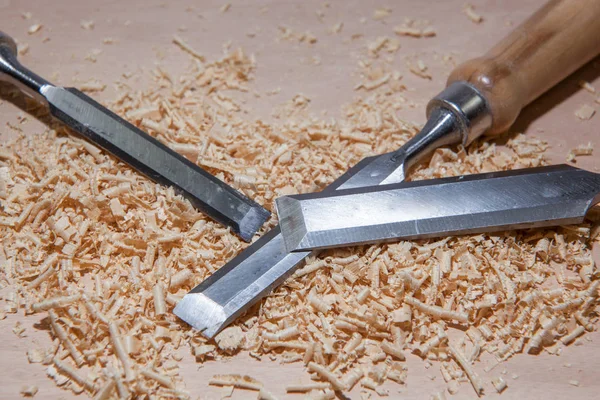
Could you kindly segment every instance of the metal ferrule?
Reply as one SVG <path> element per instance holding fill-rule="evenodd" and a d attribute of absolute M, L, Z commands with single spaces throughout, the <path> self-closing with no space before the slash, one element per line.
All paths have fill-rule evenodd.
<path fill-rule="evenodd" d="M 427 108 L 428 119 L 434 110 L 445 109 L 453 113 L 460 128 L 462 135 L 462 143 L 465 147 L 491 127 L 492 123 L 492 115 L 488 104 L 484 96 L 474 87 L 470 84 L 464 81 L 458 81 L 451 84 L 428 103 Z"/>

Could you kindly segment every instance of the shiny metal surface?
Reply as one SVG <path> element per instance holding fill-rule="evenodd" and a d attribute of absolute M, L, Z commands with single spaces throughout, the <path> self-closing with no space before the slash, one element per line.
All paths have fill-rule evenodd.
<path fill-rule="evenodd" d="M 391 241 L 402 239 L 416 239 L 516 229 L 562 225 L 582 222 L 589 208 L 600 201 L 600 175 L 566 165 L 471 175 L 382 186 L 338 191 L 328 194 L 318 193 L 284 197 L 277 199 L 277 208 L 286 249 L 293 251 L 302 251 L 352 245 Z"/>
<path fill-rule="evenodd" d="M 432 112 L 421 132 L 412 138 L 396 151 L 378 157 L 355 175 L 352 179 L 341 184 L 336 189 L 347 189 L 359 187 L 373 186 L 401 182 L 405 180 L 405 175 L 409 169 L 423 157 L 439 147 L 461 143 L 462 139 L 462 131 L 453 113 L 443 108 L 435 108 Z"/>
<path fill-rule="evenodd" d="M 46 101 L 53 116 L 132 167 L 160 184 L 171 186 L 190 201 L 192 205 L 217 221 L 229 227 L 247 242 L 271 215 L 267 210 L 139 129 L 118 116 L 76 89 L 55 87 L 21 66 L 16 60 L 14 43 L 10 37 L 0 32 L 0 79 L 14 83 Z"/>
<path fill-rule="evenodd" d="M 208 337 L 212 337 L 279 285 L 292 273 L 311 252 L 288 253 L 278 226 L 258 240 L 186 295 L 177 305 L 174 310 L 175 314 Z M 349 170 L 325 189 L 322 193 L 332 193 L 336 190 L 400 182 L 404 180 L 408 168 L 439 146 L 462 142 L 462 135 L 454 121 L 454 114 L 443 109 L 438 109 L 420 132 L 397 151 L 366 158 Z"/>
<path fill-rule="evenodd" d="M 19 63 L 17 59 L 17 46 L 13 39 L 8 35 L 0 31 L 0 81 L 5 81 L 15 85 L 30 96 L 43 101 L 43 97 L 39 92 L 44 85 L 49 85 L 49 83 L 39 76 L 28 70 Z"/>
<path fill-rule="evenodd" d="M 456 118 L 456 122 L 461 127 L 462 137 L 462 143 L 465 147 L 486 131 L 492 124 L 492 117 L 487 102 L 477 89 L 468 83 L 460 81 L 452 83 L 428 103 L 427 108 L 427 115 L 429 119 L 438 109 L 442 108 L 453 113 Z"/>

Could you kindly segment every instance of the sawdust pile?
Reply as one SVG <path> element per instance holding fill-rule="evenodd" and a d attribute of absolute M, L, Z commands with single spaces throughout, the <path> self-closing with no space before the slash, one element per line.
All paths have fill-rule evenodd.
<path fill-rule="evenodd" d="M 177 368 L 184 352 L 192 352 L 199 362 L 247 351 L 253 356 L 306 364 L 314 383 L 289 387 L 289 392 L 304 392 L 327 399 L 337 390 L 350 391 L 356 384 L 385 396 L 381 384 L 390 380 L 402 385 L 407 373 L 402 360 L 411 352 L 436 365 L 452 394 L 462 381 L 470 381 L 478 395 L 486 388 L 504 390 L 504 380 L 485 381 L 471 369 L 485 351 L 501 361 L 519 353 L 557 352 L 594 327 L 599 283 L 589 244 L 595 231 L 586 225 L 541 231 L 501 233 L 328 251 L 312 258 L 260 306 L 209 342 L 170 313 L 180 297 L 247 246 L 225 229 L 206 219 L 173 191 L 156 185 L 88 143 L 58 127 L 37 137 L 22 137 L 0 149 L 0 236 L 1 281 L 10 291 L 4 298 L 4 313 L 23 313 L 43 322 L 54 340 L 51 348 L 29 350 L 29 362 L 44 364 L 48 374 L 61 388 L 102 398 L 154 395 L 166 398 L 187 397 Z M 125 92 L 110 107 L 173 148 L 271 209 L 276 196 L 320 189 L 363 157 L 396 149 L 417 131 L 416 127 L 398 119 L 395 112 L 406 105 L 402 86 L 384 83 L 346 107 L 342 119 L 326 121 L 306 117 L 307 98 L 294 99 L 280 110 L 281 125 L 243 120 L 237 112 L 244 106 L 230 92 L 247 90 L 256 63 L 239 49 L 210 64 L 189 48 L 193 61 L 188 73 L 176 79 L 157 67 L 153 86 L 143 92 Z M 492 143 L 475 144 L 468 149 L 439 150 L 411 176 L 418 179 L 543 165 L 544 143 L 531 137 L 517 136 L 501 151 Z M 250 378 L 217 377 L 215 383 L 267 392 Z"/>

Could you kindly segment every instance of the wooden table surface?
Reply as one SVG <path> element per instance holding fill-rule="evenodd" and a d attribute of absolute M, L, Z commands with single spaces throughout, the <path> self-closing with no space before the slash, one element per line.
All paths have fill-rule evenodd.
<path fill-rule="evenodd" d="M 316 116 L 326 111 L 326 118 L 335 118 L 343 105 L 359 94 L 353 88 L 360 81 L 358 61 L 366 57 L 366 45 L 380 36 L 394 37 L 393 28 L 408 18 L 429 19 L 437 32 L 437 37 L 416 39 L 401 37 L 401 49 L 393 56 L 392 65 L 403 74 L 403 81 L 410 91 L 405 96 L 416 104 L 399 112 L 399 117 L 420 124 L 424 123 L 424 106 L 430 98 L 442 89 L 450 68 L 439 60 L 450 53 L 458 62 L 481 54 L 542 4 L 544 0 L 473 0 L 476 10 L 485 18 L 482 24 L 474 24 L 461 12 L 465 0 L 423 1 L 414 0 L 378 1 L 314 1 L 268 0 L 234 1 L 227 12 L 221 12 L 222 2 L 205 0 L 193 2 L 144 0 L 63 1 L 0 0 L 0 28 L 30 48 L 20 60 L 40 75 L 59 85 L 76 86 L 93 79 L 107 84 L 107 89 L 94 96 L 101 101 L 109 101 L 117 96 L 112 84 L 125 72 L 134 73 L 133 84 L 141 88 L 156 62 L 175 76 L 187 65 L 189 58 L 171 42 L 176 33 L 211 60 L 220 57 L 224 43 L 231 41 L 233 47 L 240 46 L 256 55 L 257 69 L 251 87 L 263 92 L 281 87 L 279 95 L 256 97 L 247 93 L 247 118 L 272 120 L 271 110 L 300 93 L 311 99 L 311 108 Z M 542 138 L 550 143 L 549 158 L 554 163 L 564 162 L 569 149 L 590 141 L 597 149 L 593 156 L 578 158 L 577 166 L 600 172 L 600 104 L 594 101 L 597 96 L 580 89 L 578 82 L 585 79 L 600 89 L 600 59 L 596 59 L 570 77 L 525 110 L 511 130 Z M 518 355 L 487 375 L 481 362 L 477 369 L 487 378 L 499 375 L 505 368 L 508 387 L 501 398 L 595 399 L 600 391 L 600 334 L 593 332 L 558 356 L 542 355 L 538 356 Z M 34 326 L 43 316 L 27 318 L 12 314 L 0 323 L 0 399 L 18 398 L 22 385 L 35 383 L 41 389 L 35 399 L 73 398 L 46 378 L 43 365 L 28 365 L 25 352 L 35 344 L 48 345 L 50 338 Z M 206 384 L 208 377 L 218 373 L 250 373 L 281 399 L 285 396 L 284 385 L 295 382 L 308 382 L 308 377 L 300 364 L 282 365 L 268 361 L 259 362 L 243 355 L 229 360 L 197 364 L 186 348 L 180 371 L 193 398 L 219 399 L 223 392 Z M 409 372 L 407 386 L 387 384 L 391 398 L 426 398 L 445 387 L 437 368 L 427 370 L 420 359 L 411 356 L 407 362 Z M 0 103 L 0 138 L 5 139 L 13 135 L 5 124 L 15 124 L 24 113 L 8 100 Z M 278 25 L 311 32 L 319 39 L 312 45 L 282 40 Z M 409 73 L 406 59 L 421 58 L 429 67 L 434 79 L 426 80 Z M 580 121 L 573 113 L 586 102 L 599 112 L 589 121 Z M 21 125 L 26 135 L 40 133 L 47 127 L 32 117 Z M 27 337 L 19 340 L 11 330 L 18 320 L 27 327 Z M 374 9 L 389 6 L 393 13 L 383 20 L 373 20 Z M 476 395 L 470 386 L 463 384 L 455 398 L 472 398 Z M 29 36 L 27 29 L 36 22 L 43 25 L 39 32 Z M 255 397 L 251 392 L 235 390 L 234 398 Z M 95 63 L 85 58 L 95 49 L 102 50 Z M 81 20 L 94 20 L 94 29 L 81 29 Z M 330 28 L 341 21 L 344 25 L 340 33 L 331 35 Z M 102 44 L 106 37 L 114 38 L 115 44 Z M 579 380 L 580 387 L 569 385 L 569 380 Z M 600 261 L 600 253 L 597 247 L 594 252 L 596 262 Z M 488 389 L 489 398 L 500 397 Z M 22 18 L 25 12 L 31 13 L 31 19 Z M 361 38 L 350 40 L 353 34 L 361 34 Z M 323 18 L 317 17 L 317 10 L 323 10 Z M 350 397 L 359 398 L 357 390 Z"/>

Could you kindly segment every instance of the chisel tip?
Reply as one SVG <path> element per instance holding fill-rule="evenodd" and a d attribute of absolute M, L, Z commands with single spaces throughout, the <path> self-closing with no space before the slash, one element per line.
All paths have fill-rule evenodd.
<path fill-rule="evenodd" d="M 201 293 L 194 293 L 192 292 L 185 295 L 181 301 L 175 307 L 174 312 L 178 317 L 202 333 L 205 337 L 210 338 L 214 337 L 226 324 L 227 317 L 223 307 L 210 299 Z"/>
<path fill-rule="evenodd" d="M 239 234 L 241 238 L 247 242 L 251 241 L 253 236 L 270 217 L 270 212 L 262 207 L 258 205 L 250 208 L 239 224 Z"/>
<path fill-rule="evenodd" d="M 308 238 L 307 237 L 308 230 L 302 213 L 301 202 L 291 197 L 285 196 L 276 199 L 276 204 L 277 212 L 280 218 L 279 224 L 283 235 L 285 247 L 288 252 L 296 251 Z"/>

